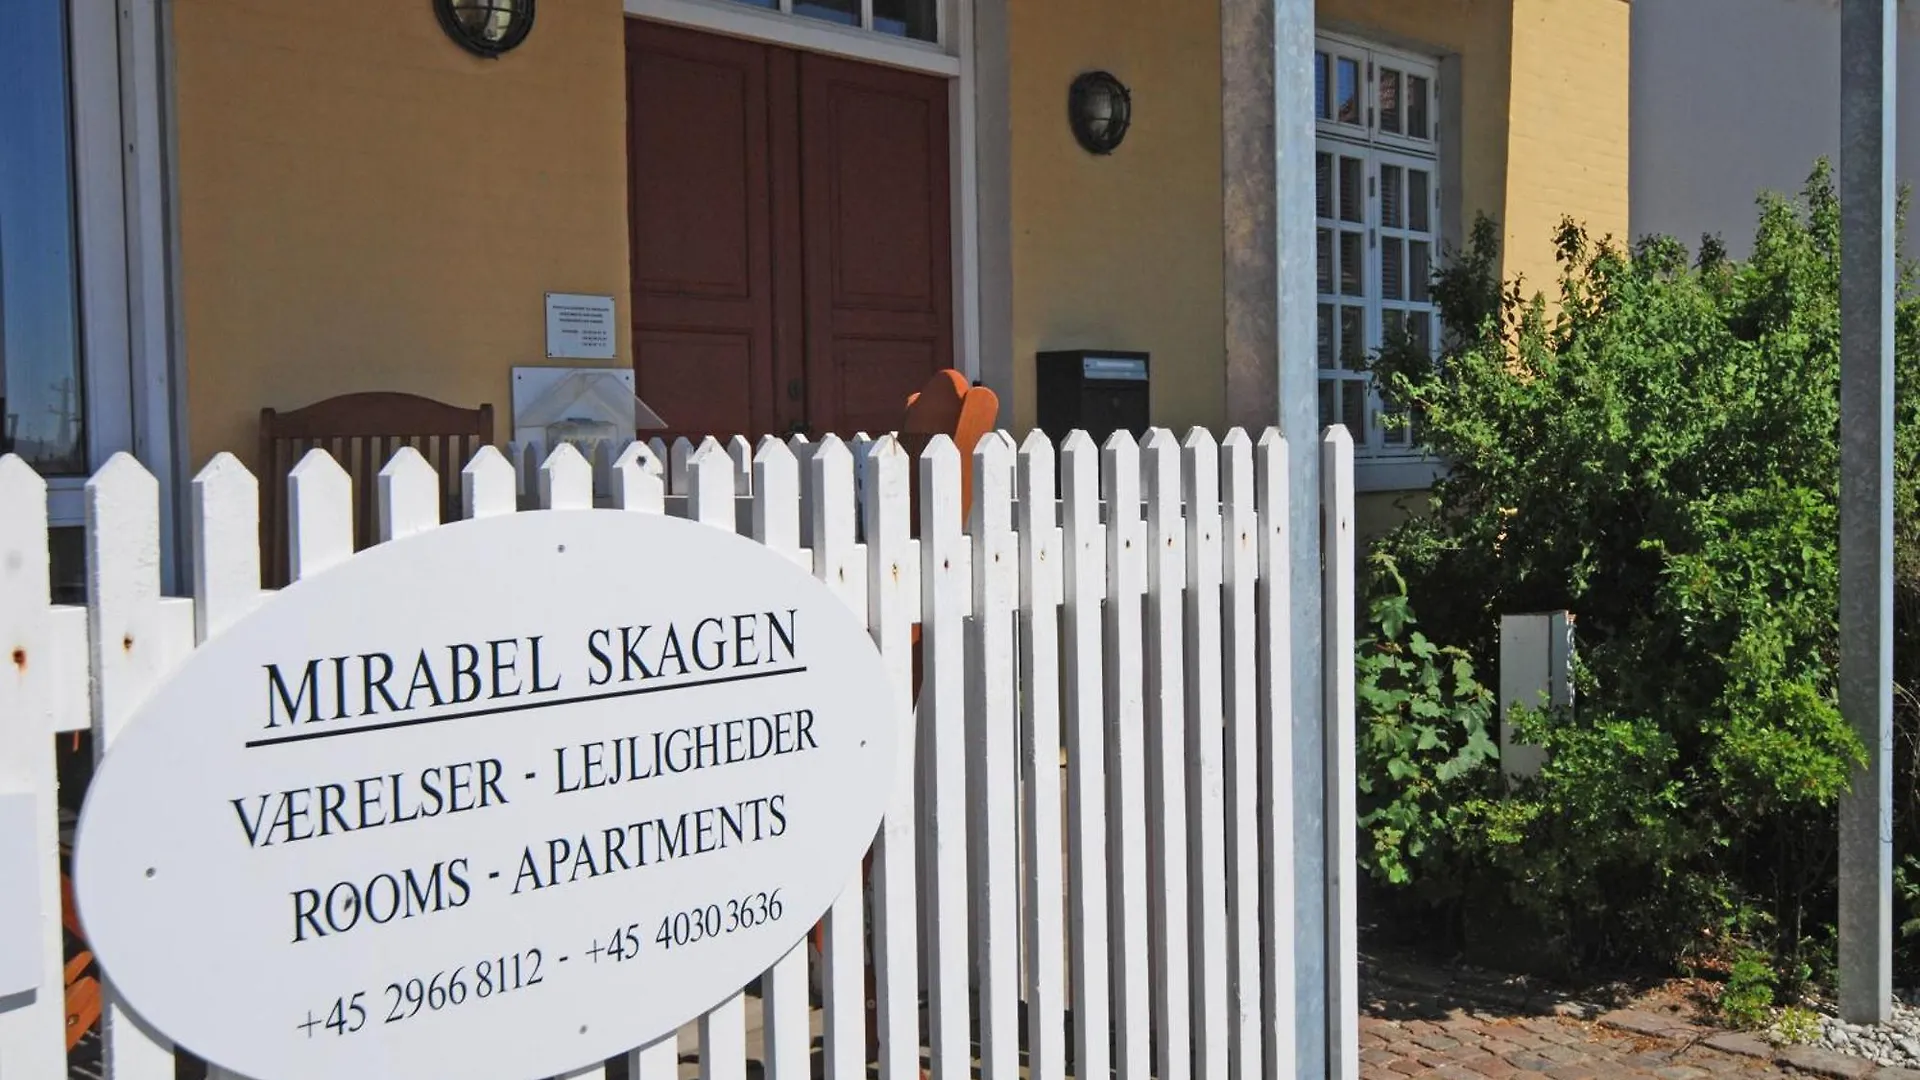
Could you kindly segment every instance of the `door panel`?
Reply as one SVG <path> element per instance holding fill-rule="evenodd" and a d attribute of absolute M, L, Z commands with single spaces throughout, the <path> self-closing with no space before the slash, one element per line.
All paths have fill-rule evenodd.
<path fill-rule="evenodd" d="M 947 85 L 943 80 L 804 53 L 799 59 L 802 140 L 800 153 L 804 212 L 808 422 L 818 431 L 880 433 L 898 427 L 907 395 L 917 391 L 934 370 L 952 365 Z"/>
<path fill-rule="evenodd" d="M 633 342 L 638 394 L 677 432 L 755 434 L 775 429 L 776 274 L 773 252 L 769 118 L 769 50 L 763 46 L 630 20 L 627 29 Z"/>

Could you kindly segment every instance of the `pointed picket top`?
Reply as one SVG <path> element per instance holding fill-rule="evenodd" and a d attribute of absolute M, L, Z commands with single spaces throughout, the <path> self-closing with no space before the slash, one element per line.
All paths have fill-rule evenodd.
<path fill-rule="evenodd" d="M 348 473 L 324 450 L 317 448 L 308 451 L 288 474 L 289 570 L 294 581 L 314 574 L 348 558 L 354 551 L 352 481 Z"/>
<path fill-rule="evenodd" d="M 481 447 L 461 471 L 462 511 L 465 518 L 475 519 L 516 512 L 518 481 L 512 464 L 498 449 L 489 444 Z"/>
<path fill-rule="evenodd" d="M 612 443 L 603 440 L 593 443 L 591 462 L 592 489 L 596 498 L 603 492 L 609 492 L 611 488 L 611 469 L 615 454 Z"/>
<path fill-rule="evenodd" d="M 383 542 L 397 539 L 431 529 L 440 523 L 439 481 L 437 473 L 415 447 L 403 444 L 376 476 L 380 536 Z"/>
<path fill-rule="evenodd" d="M 651 454 L 661 465 L 664 470 L 669 454 L 668 445 L 664 439 L 657 436 L 647 440 L 646 445 Z"/>
<path fill-rule="evenodd" d="M 232 453 L 222 452 L 213 457 L 191 482 L 192 550 L 195 628 L 196 640 L 205 641 L 251 610 L 259 600 L 261 577 L 258 483 L 251 472 Z"/>
<path fill-rule="evenodd" d="M 732 463 L 736 495 L 750 495 L 752 491 L 754 452 L 753 446 L 745 436 L 737 434 L 730 437 L 726 444 L 726 451 Z"/>
<path fill-rule="evenodd" d="M 910 494 L 913 460 L 894 434 L 887 434 L 876 440 L 868 450 L 866 480 L 861 495 L 861 517 L 866 543 L 884 548 L 892 562 L 882 569 L 889 575 L 898 575 L 917 570 L 917 565 L 910 569 L 897 560 L 906 559 L 905 546 L 911 541 Z M 917 589 L 912 595 L 917 604 Z"/>
<path fill-rule="evenodd" d="M 1151 528 L 1166 546 L 1172 546 L 1171 531 L 1177 529 L 1180 512 L 1180 445 L 1170 430 L 1163 428 L 1151 428 L 1142 446 L 1142 479 Z"/>
<path fill-rule="evenodd" d="M 628 445 L 614 462 L 610 470 L 611 498 L 615 508 L 636 512 L 664 513 L 664 465 L 651 446 L 637 441 Z"/>
<path fill-rule="evenodd" d="M 837 580 L 843 567 L 828 567 L 832 560 L 846 557 L 855 543 L 853 460 L 850 448 L 836 435 L 830 433 L 822 438 L 805 460 L 804 496 L 808 516 L 803 528 L 805 542 L 815 553 L 815 575 L 831 583 Z"/>
<path fill-rule="evenodd" d="M 1210 431 L 1203 427 L 1193 427 L 1182 443 L 1182 482 L 1186 495 L 1189 518 L 1200 521 L 1219 517 L 1221 512 L 1220 493 L 1220 445 Z"/>
<path fill-rule="evenodd" d="M 783 551 L 797 551 L 800 546 L 800 469 L 792 451 L 776 437 L 766 436 L 761 440 L 753 461 L 752 489 L 753 495 L 751 524 L 753 539 L 770 548 Z"/>
<path fill-rule="evenodd" d="M 1249 546 L 1253 544 L 1252 525 L 1256 501 L 1253 443 L 1243 428 L 1235 427 L 1221 440 L 1219 457 L 1222 495 L 1229 519 L 1226 527 L 1233 532 L 1229 539 L 1230 545 Z"/>
<path fill-rule="evenodd" d="M 690 456 L 686 464 L 688 518 L 731 532 L 736 530 L 734 502 L 735 494 L 735 477 L 733 460 L 715 438 L 708 436 Z"/>
<path fill-rule="evenodd" d="M 1016 452 L 1010 438 L 1001 432 L 993 431 L 982 435 L 973 448 L 971 516 L 976 520 L 967 523 L 969 529 L 981 535 L 999 535 L 1012 532 L 1012 524 L 1009 511 L 1014 489 L 1014 469 Z"/>
<path fill-rule="evenodd" d="M 50 562 L 48 552 L 46 482 L 17 454 L 0 455 L 0 626 L 7 635 L 24 634 L 25 627 L 37 621 L 32 613 L 45 608 L 49 601 Z M 12 647 L 24 647 L 19 639 L 0 643 Z"/>
<path fill-rule="evenodd" d="M 540 508 L 551 510 L 576 509 L 590 509 L 592 505 L 592 482 L 591 467 L 583 455 L 571 443 L 561 442 L 548 455 L 540 467 L 538 475 Z"/>
<path fill-rule="evenodd" d="M 697 446 L 688 437 L 680 436 L 675 439 L 671 445 L 668 457 L 669 467 L 668 472 L 669 490 L 671 494 L 684 496 L 688 494 L 687 465 Z"/>
<path fill-rule="evenodd" d="M 1353 446 L 1353 440 L 1350 430 L 1343 424 L 1332 424 L 1323 429 L 1321 437 L 1321 445 L 1329 447 L 1343 444 L 1349 447 Z"/>
<path fill-rule="evenodd" d="M 513 451 L 511 461 L 516 471 L 517 497 L 531 504 L 538 493 L 541 459 L 536 445 L 526 444 Z"/>

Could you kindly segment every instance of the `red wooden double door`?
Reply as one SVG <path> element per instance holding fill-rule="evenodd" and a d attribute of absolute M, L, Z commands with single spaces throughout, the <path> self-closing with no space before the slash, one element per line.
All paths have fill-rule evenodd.
<path fill-rule="evenodd" d="M 677 434 L 881 433 L 898 427 L 906 398 L 935 370 L 951 366 L 952 318 L 947 86 L 939 79 L 629 19 L 627 29 L 633 344 L 638 393 Z"/>

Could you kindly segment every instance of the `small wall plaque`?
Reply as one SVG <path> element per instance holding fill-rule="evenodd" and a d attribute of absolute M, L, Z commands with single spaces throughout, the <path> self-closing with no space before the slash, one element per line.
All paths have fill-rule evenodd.
<path fill-rule="evenodd" d="M 611 359 L 615 357 L 615 304 L 613 296 L 555 293 L 545 293 L 546 329 L 546 356 L 551 359 Z"/>

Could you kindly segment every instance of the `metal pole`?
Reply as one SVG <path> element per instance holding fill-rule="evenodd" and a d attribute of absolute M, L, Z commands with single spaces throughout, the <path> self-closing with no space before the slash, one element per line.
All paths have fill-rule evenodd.
<path fill-rule="evenodd" d="M 1842 0 L 1839 185 L 1841 206 L 1840 643 L 1840 704 L 1842 713 L 1867 748 L 1867 761 L 1840 805 L 1839 986 L 1842 1017 L 1853 1023 L 1884 1023 L 1891 1019 L 1892 971 L 1892 470 L 1895 147 L 1896 0 Z"/>

